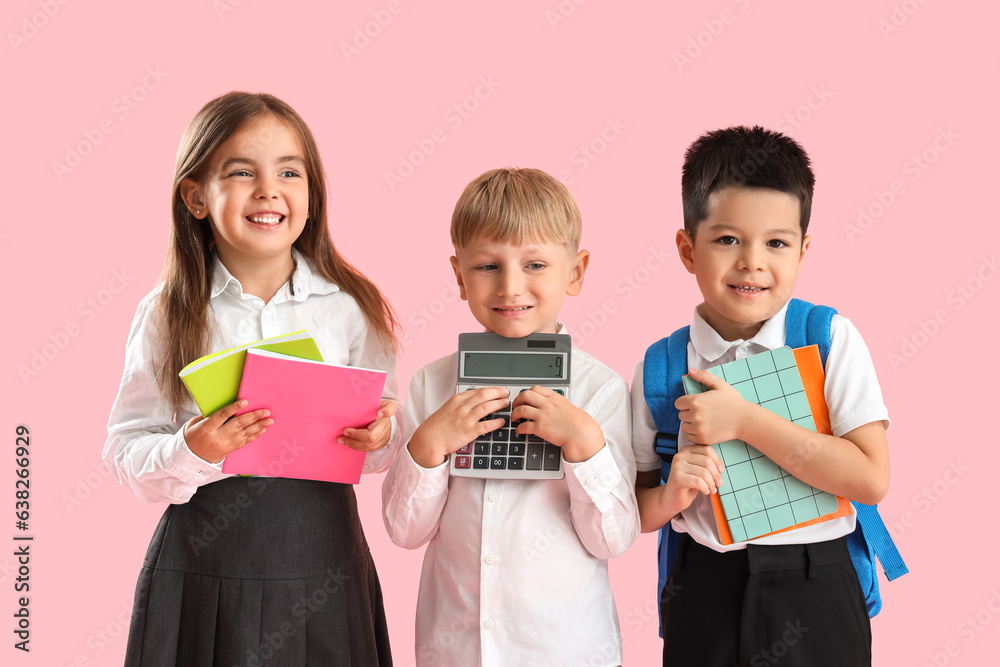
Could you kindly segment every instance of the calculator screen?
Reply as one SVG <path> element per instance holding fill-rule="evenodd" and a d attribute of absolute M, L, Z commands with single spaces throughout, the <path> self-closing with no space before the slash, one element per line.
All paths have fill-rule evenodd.
<path fill-rule="evenodd" d="M 513 378 L 536 379 L 562 379 L 566 378 L 565 354 L 559 353 L 478 352 L 468 352 L 464 354 L 464 367 L 462 375 L 467 378 Z"/>

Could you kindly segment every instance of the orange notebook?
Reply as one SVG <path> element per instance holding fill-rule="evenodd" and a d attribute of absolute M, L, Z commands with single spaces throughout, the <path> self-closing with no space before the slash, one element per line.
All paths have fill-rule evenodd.
<path fill-rule="evenodd" d="M 238 395 L 249 400 L 248 410 L 268 408 L 274 421 L 264 434 L 244 447 L 229 454 L 223 462 L 223 471 L 229 473 L 316 480 L 353 484 L 359 483 L 366 453 L 356 451 L 336 441 L 346 428 L 363 428 L 375 420 L 387 373 L 381 371 L 334 365 L 251 348 L 247 353 Z"/>
<path fill-rule="evenodd" d="M 824 391 L 825 376 L 817 345 L 791 350 L 805 394 L 815 429 L 818 433 L 832 434 L 828 407 L 825 402 Z M 824 513 L 820 510 L 821 515 L 801 521 L 794 522 L 780 529 L 763 532 L 759 529 L 752 536 L 748 521 L 744 534 L 735 539 L 727 517 L 722 496 L 718 493 L 710 496 L 722 544 L 731 544 L 735 541 L 754 539 L 787 531 L 849 515 L 851 511 L 851 503 L 844 497 L 822 494 L 836 500 L 834 505 L 831 501 L 831 511 Z M 785 493 L 790 490 L 786 487 L 794 480 L 795 485 L 807 486 L 793 479 L 782 485 L 779 479 L 771 483 L 782 487 Z M 776 374 L 782 372 L 781 362 L 775 362 L 779 368 L 775 369 Z M 731 495 L 727 500 L 732 508 L 735 501 Z M 758 460 L 741 464 L 757 466 Z M 808 420 L 796 420 L 808 428 Z M 732 473 L 727 463 L 726 475 Z M 779 350 L 770 352 L 782 356 Z M 720 445 L 715 445 L 717 453 Z M 734 443 L 741 441 L 730 441 Z M 755 374 L 752 370 L 751 375 Z"/>

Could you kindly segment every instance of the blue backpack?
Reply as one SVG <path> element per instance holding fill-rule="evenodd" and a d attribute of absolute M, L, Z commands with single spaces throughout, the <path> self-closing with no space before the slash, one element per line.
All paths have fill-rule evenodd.
<path fill-rule="evenodd" d="M 662 458 L 661 483 L 665 483 L 669 475 L 673 455 L 677 453 L 677 444 L 680 422 L 674 403 L 684 392 L 681 378 L 687 371 L 687 351 L 690 327 L 686 326 L 653 344 L 646 352 L 644 363 L 644 395 L 658 430 L 655 439 L 656 452 Z M 882 609 L 875 562 L 876 555 L 889 582 L 909 572 L 875 506 L 853 502 L 857 515 L 857 528 L 848 538 L 849 551 L 865 596 L 869 616 L 873 617 Z M 793 298 L 789 303 L 786 318 L 786 345 L 795 348 L 817 344 L 825 366 L 831 343 L 830 328 L 835 309 L 824 306 L 818 306 Z M 658 551 L 658 600 L 662 600 L 662 594 L 676 555 L 678 536 L 669 523 L 660 529 Z"/>

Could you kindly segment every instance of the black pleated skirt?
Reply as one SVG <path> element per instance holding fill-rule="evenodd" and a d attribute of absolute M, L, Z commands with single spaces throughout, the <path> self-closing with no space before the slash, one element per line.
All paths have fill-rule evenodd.
<path fill-rule="evenodd" d="M 201 487 L 188 503 L 168 506 L 155 531 L 138 581 L 125 662 L 126 667 L 229 667 L 376 666 L 392 665 L 380 585 L 358 516 L 354 487 L 348 485 L 278 478 L 234 477 Z"/>

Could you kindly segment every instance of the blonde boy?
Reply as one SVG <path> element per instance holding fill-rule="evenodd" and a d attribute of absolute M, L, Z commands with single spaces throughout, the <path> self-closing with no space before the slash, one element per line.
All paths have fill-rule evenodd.
<path fill-rule="evenodd" d="M 493 666 L 566 664 L 617 665 L 622 663 L 621 639 L 605 561 L 626 551 L 639 532 L 630 438 L 629 393 L 623 378 L 587 354 L 574 348 L 570 401 L 548 388 L 534 387 L 513 399 L 511 419 L 519 433 L 535 434 L 561 447 L 566 478 L 554 480 L 489 480 L 448 476 L 448 457 L 474 438 L 503 426 L 502 419 L 479 420 L 508 405 L 507 389 L 494 387 L 456 394 L 457 353 L 434 362 L 417 372 L 410 385 L 404 416 L 404 447 L 387 475 L 383 488 L 384 522 L 393 542 L 410 550 L 427 544 L 417 605 L 416 648 L 417 665 Z M 460 290 L 477 321 L 487 330 L 514 339 L 534 333 L 565 333 L 558 316 L 564 297 L 580 294 L 591 254 L 580 249 L 580 214 L 567 188 L 546 173 L 532 169 L 499 169 L 486 172 L 467 186 L 454 210 L 451 232 L 456 255 L 450 258 Z"/>

